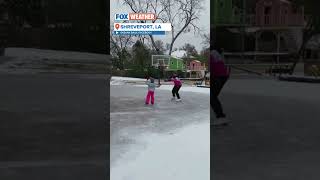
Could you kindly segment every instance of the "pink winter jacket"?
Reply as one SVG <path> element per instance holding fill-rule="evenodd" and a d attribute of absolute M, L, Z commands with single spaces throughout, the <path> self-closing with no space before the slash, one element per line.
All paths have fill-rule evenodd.
<path fill-rule="evenodd" d="M 181 80 L 180 79 L 176 77 L 177 78 L 174 78 L 170 79 L 174 82 L 174 86 L 181 86 L 182 84 Z"/>

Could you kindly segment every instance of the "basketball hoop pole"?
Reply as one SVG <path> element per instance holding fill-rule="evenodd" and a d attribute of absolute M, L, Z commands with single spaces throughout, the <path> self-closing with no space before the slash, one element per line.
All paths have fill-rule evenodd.
<path fill-rule="evenodd" d="M 161 74 L 160 70 L 161 72 L 161 67 L 159 63 L 158 65 L 158 86 L 162 85 L 161 84 L 160 81 L 161 75 L 160 72 Z"/>
<path fill-rule="evenodd" d="M 170 56 L 166 55 L 152 55 L 152 66 L 154 66 L 158 71 L 158 84 L 160 87 L 161 83 L 161 76 L 164 75 L 164 70 L 168 65 L 169 63 L 170 65 Z"/>

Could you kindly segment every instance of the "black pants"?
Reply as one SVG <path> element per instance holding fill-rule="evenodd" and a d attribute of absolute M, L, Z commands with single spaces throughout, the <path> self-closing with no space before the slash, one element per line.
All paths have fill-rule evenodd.
<path fill-rule="evenodd" d="M 228 77 L 216 77 L 210 80 L 210 104 L 213 109 L 215 113 L 217 118 L 225 117 L 225 115 L 223 111 L 222 105 L 218 97 L 223 87 L 227 81 L 228 79 Z"/>
<path fill-rule="evenodd" d="M 180 96 L 178 92 L 180 90 L 181 86 L 174 86 L 172 90 L 172 94 L 174 98 L 176 95 L 179 100 L 180 98 Z"/>

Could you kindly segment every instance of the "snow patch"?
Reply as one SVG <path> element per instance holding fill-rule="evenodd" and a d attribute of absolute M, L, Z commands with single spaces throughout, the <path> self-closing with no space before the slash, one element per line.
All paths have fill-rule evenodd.
<path fill-rule="evenodd" d="M 116 86 L 117 85 L 125 85 L 125 82 L 121 80 L 116 80 L 111 78 L 110 83 L 110 85 Z"/>
<path fill-rule="evenodd" d="M 91 53 L 79 52 L 70 51 L 52 50 L 39 49 L 31 48 L 17 48 L 11 47 L 13 48 L 6 48 L 5 51 L 5 56 L 12 57 L 28 59 L 46 59 L 67 60 L 80 60 L 78 61 L 84 60 L 88 61 L 89 60 L 103 60 L 107 61 L 108 55 L 102 54 Z"/>
<path fill-rule="evenodd" d="M 147 80 L 145 79 L 135 78 L 125 77 L 121 77 L 113 76 L 110 81 L 110 85 L 124 85 L 130 82 L 144 82 Z"/>
<path fill-rule="evenodd" d="M 112 76 L 111 80 L 126 81 L 138 81 L 142 82 L 143 80 L 143 82 L 147 80 L 146 79 L 138 78 L 125 77 L 113 76 Z"/>

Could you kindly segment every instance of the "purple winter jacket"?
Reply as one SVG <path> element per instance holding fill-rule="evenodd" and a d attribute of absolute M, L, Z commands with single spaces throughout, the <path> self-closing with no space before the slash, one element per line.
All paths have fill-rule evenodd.
<path fill-rule="evenodd" d="M 225 64 L 223 58 L 217 51 L 213 50 L 210 54 L 210 70 L 213 77 L 228 77 L 230 74 L 230 72 L 228 68 Z"/>

